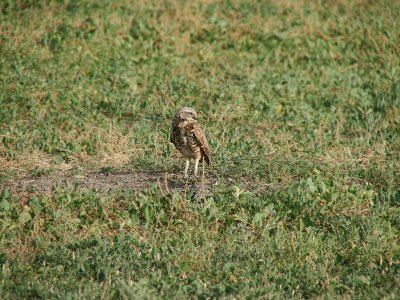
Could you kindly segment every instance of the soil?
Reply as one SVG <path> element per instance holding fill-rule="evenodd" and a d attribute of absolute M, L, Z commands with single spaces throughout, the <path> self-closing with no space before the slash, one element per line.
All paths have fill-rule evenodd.
<path fill-rule="evenodd" d="M 118 190 L 125 189 L 143 190 L 152 184 L 157 184 L 161 189 L 169 191 L 176 190 L 180 192 L 189 189 L 193 193 L 195 197 L 203 197 L 211 190 L 212 180 L 208 180 L 204 184 L 199 181 L 188 180 L 189 185 L 181 175 L 168 174 L 157 172 L 123 171 L 113 171 L 111 172 L 99 170 L 99 171 L 92 170 L 85 173 L 74 174 L 66 172 L 54 173 L 49 175 L 35 176 L 27 176 L 8 181 L 1 184 L 14 194 L 25 194 L 47 193 L 51 192 L 52 188 L 63 188 L 68 186 L 72 187 L 77 186 L 82 189 L 94 189 L 100 193 L 105 193 Z"/>
<path fill-rule="evenodd" d="M 258 182 L 252 178 L 241 177 L 237 178 L 225 178 L 224 182 L 218 182 L 215 174 L 209 173 L 205 182 L 191 178 L 185 180 L 181 174 L 169 174 L 155 171 L 151 172 L 145 172 L 137 170 L 113 170 L 101 169 L 99 170 L 89 170 L 81 171 L 77 174 L 70 171 L 61 172 L 38 176 L 29 176 L 17 178 L 2 183 L 1 185 L 7 188 L 11 193 L 24 195 L 44 193 L 50 193 L 53 188 L 78 187 L 82 189 L 94 189 L 100 193 L 106 193 L 123 189 L 133 189 L 138 191 L 146 189 L 152 184 L 156 184 L 165 192 L 169 192 L 173 190 L 180 192 L 190 192 L 194 198 L 202 198 L 210 193 L 214 187 L 219 184 L 230 186 L 238 185 L 248 191 L 251 191 L 257 195 L 263 194 L 268 190 L 279 188 L 282 184 L 275 184 L 272 186 L 269 184 Z"/>

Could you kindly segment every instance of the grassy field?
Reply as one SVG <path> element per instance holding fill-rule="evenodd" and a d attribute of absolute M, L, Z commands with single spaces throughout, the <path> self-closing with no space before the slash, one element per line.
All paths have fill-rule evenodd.
<path fill-rule="evenodd" d="M 400 291 L 400 1 L 291 1 L 287 0 L 245 1 L 147 1 L 3 0 L 0 6 L 0 298 L 240 298 L 318 298 L 399 299 Z M 212 150 L 212 166 L 205 171 L 211 191 L 201 202 L 193 200 L 189 189 L 176 190 L 168 186 L 169 179 L 181 185 L 184 162 L 169 141 L 169 126 L 175 110 L 181 106 L 192 106 L 200 113 Z M 82 185 L 72 179 L 103 173 L 111 177 L 120 174 L 139 177 L 108 191 Z M 51 188 L 20 187 L 27 180 L 34 183 L 44 179 Z M 67 184 L 57 184 L 67 177 Z"/>

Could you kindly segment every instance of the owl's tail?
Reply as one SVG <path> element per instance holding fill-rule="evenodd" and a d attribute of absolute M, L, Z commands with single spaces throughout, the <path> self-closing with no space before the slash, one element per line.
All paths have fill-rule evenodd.
<path fill-rule="evenodd" d="M 210 157 L 208 156 L 203 156 L 203 162 L 204 164 L 204 159 L 207 164 L 208 165 L 210 165 Z"/>

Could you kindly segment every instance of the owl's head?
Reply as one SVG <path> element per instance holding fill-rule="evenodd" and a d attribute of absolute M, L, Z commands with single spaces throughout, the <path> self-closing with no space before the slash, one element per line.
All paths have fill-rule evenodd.
<path fill-rule="evenodd" d="M 197 120 L 197 115 L 196 111 L 192 108 L 188 107 L 183 107 L 179 109 L 178 110 L 174 116 L 174 120 L 183 121 L 192 121 Z"/>

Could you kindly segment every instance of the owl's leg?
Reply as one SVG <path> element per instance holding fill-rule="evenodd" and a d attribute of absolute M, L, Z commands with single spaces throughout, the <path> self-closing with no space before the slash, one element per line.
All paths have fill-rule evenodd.
<path fill-rule="evenodd" d="M 203 156 L 202 163 L 202 179 L 204 182 L 205 174 L 205 161 Z"/>
<path fill-rule="evenodd" d="M 187 176 L 188 178 L 188 173 L 187 175 L 188 172 L 190 160 L 188 159 L 186 159 L 186 164 L 184 174 L 185 179 Z"/>
<path fill-rule="evenodd" d="M 198 163 L 199 165 L 200 158 L 198 158 L 195 160 L 195 164 L 194 175 L 197 176 L 198 170 Z"/>

